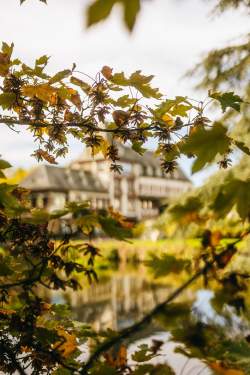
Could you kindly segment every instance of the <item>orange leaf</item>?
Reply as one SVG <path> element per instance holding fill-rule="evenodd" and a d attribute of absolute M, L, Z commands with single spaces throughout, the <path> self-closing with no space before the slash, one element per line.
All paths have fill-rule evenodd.
<path fill-rule="evenodd" d="M 101 72 L 106 79 L 110 79 L 112 77 L 112 73 L 113 69 L 108 66 L 103 66 L 102 70 L 101 71 Z"/>
<path fill-rule="evenodd" d="M 0 309 L 0 314 L 5 315 L 11 315 L 16 313 L 16 311 L 15 310 L 7 309 Z"/>
<path fill-rule="evenodd" d="M 129 113 L 126 112 L 122 110 L 115 110 L 112 114 L 113 119 L 116 125 L 119 126 L 123 125 L 127 121 L 129 117 Z"/>
<path fill-rule="evenodd" d="M 127 350 L 125 346 L 123 345 L 121 345 L 118 351 L 115 351 L 114 349 L 110 351 L 105 353 L 104 356 L 106 360 L 106 361 L 111 367 L 118 368 L 122 368 L 126 366 L 127 364 Z"/>
<path fill-rule="evenodd" d="M 217 246 L 219 243 L 222 237 L 222 235 L 220 231 L 214 231 L 216 232 L 212 232 L 210 239 L 210 242 L 211 246 Z"/>
<path fill-rule="evenodd" d="M 220 375 L 245 375 L 245 373 L 243 371 L 235 369 L 231 369 L 227 367 L 225 367 L 225 365 L 219 362 L 213 362 L 208 365 Z"/>
<path fill-rule="evenodd" d="M 72 103 L 76 106 L 79 111 L 81 110 L 81 103 L 82 105 L 80 96 L 77 92 L 74 94 L 72 94 L 70 99 Z"/>
<path fill-rule="evenodd" d="M 77 348 L 77 342 L 76 337 L 75 335 L 68 332 L 62 328 L 58 328 L 57 331 L 58 335 L 62 338 L 62 341 L 60 342 L 56 342 L 53 346 L 53 348 L 58 350 L 64 358 L 68 358 Z"/>

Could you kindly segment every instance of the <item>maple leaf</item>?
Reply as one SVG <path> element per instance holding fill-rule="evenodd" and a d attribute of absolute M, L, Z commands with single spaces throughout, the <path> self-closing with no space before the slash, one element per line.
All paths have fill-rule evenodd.
<path fill-rule="evenodd" d="M 229 147 L 231 142 L 230 138 L 226 135 L 227 129 L 220 123 L 216 122 L 211 129 L 208 130 L 203 127 L 199 127 L 193 132 L 192 132 L 184 143 L 180 144 L 180 151 L 187 155 L 193 154 L 197 157 L 192 167 L 192 173 L 195 173 L 202 169 L 207 163 L 211 163 L 213 161 L 217 154 L 223 155 L 229 151 Z"/>
<path fill-rule="evenodd" d="M 53 345 L 53 348 L 58 350 L 62 355 L 64 358 L 68 358 L 77 348 L 77 342 L 76 337 L 75 335 L 70 333 L 63 328 L 59 327 L 57 330 L 58 335 L 62 338 L 62 340 L 57 342 Z"/>
<path fill-rule="evenodd" d="M 213 93 L 209 93 L 209 95 L 210 97 L 219 101 L 223 112 L 228 108 L 232 108 L 239 112 L 240 112 L 240 105 L 243 101 L 241 97 L 237 95 L 234 94 L 234 92 L 228 92 L 224 93 L 217 92 Z"/>

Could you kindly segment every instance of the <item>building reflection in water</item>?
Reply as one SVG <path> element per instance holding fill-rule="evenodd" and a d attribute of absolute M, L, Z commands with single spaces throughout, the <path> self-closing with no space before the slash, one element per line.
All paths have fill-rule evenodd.
<path fill-rule="evenodd" d="M 99 283 L 84 287 L 82 290 L 60 294 L 57 292 L 52 292 L 50 298 L 53 303 L 67 303 L 71 306 L 75 319 L 82 322 L 91 324 L 94 330 L 99 331 L 109 328 L 113 330 L 120 330 L 131 325 L 141 318 L 157 304 L 165 300 L 167 296 L 175 287 L 169 285 L 152 283 L 147 277 L 143 268 L 139 268 L 134 272 L 114 272 L 109 279 L 103 280 Z M 170 341 L 170 333 L 162 331 L 162 328 L 153 325 L 150 325 L 134 336 L 134 342 L 130 344 L 128 349 L 129 357 L 129 361 L 132 365 L 131 355 L 141 343 L 145 343 L 150 345 L 154 339 L 163 341 L 164 343 L 161 350 L 161 354 L 150 362 L 163 363 L 167 361 L 178 374 L 187 375 L 195 375 L 202 371 L 202 375 L 208 375 L 212 373 L 201 361 L 194 359 L 187 360 L 183 355 L 175 353 L 176 343 Z M 85 345 L 82 349 L 81 360 L 86 360 L 90 349 Z M 184 296 L 193 299 L 194 295 L 192 293 Z"/>

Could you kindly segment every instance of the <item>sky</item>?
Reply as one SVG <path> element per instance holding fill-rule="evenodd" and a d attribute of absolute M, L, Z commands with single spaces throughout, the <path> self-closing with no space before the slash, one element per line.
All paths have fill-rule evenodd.
<path fill-rule="evenodd" d="M 19 0 L 0 0 L 0 40 L 8 43 L 15 42 L 15 55 L 27 64 L 33 64 L 36 58 L 45 54 L 51 56 L 48 69 L 51 73 L 67 68 L 71 68 L 73 63 L 77 63 L 77 68 L 93 76 L 106 64 L 115 70 L 130 73 L 140 68 L 144 74 L 151 74 L 155 76 L 153 84 L 170 97 L 177 95 L 186 95 L 199 100 L 206 94 L 194 91 L 194 79 L 182 78 L 186 71 L 194 66 L 211 49 L 221 47 L 247 32 L 249 20 L 248 15 L 241 10 L 237 11 L 229 11 L 220 16 L 212 16 L 213 0 L 145 0 L 135 28 L 132 34 L 127 31 L 121 20 L 121 9 L 117 6 L 108 20 L 96 26 L 86 29 L 85 9 L 90 0 L 48 0 L 47 6 L 37 0 L 28 0 L 20 7 Z M 36 160 L 30 156 L 35 147 L 32 137 L 24 131 L 18 134 L 2 125 L 0 141 L 0 153 L 3 158 L 11 162 L 14 167 L 23 167 L 28 168 L 36 164 Z M 58 165 L 64 165 L 80 155 L 83 149 L 83 144 L 70 139 L 70 151 L 66 158 L 60 161 Z M 206 171 L 195 174 L 192 178 L 195 184 L 200 184 L 215 168 L 211 168 Z M 191 161 L 184 159 L 180 163 L 186 174 L 190 176 Z M 149 145 L 154 148 L 154 143 Z"/>

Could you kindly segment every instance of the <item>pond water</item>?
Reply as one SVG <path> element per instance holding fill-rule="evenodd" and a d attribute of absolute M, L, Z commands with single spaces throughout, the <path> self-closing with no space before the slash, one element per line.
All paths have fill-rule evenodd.
<path fill-rule="evenodd" d="M 175 286 L 168 282 L 159 282 L 153 279 L 142 265 L 138 264 L 132 268 L 123 265 L 113 271 L 109 270 L 108 274 L 101 275 L 100 283 L 84 286 L 82 290 L 73 292 L 71 291 L 60 294 L 54 292 L 49 296 L 52 303 L 67 303 L 71 305 L 72 311 L 75 319 L 82 322 L 90 324 L 95 330 L 99 331 L 109 328 L 117 331 L 129 326 L 139 320 L 156 305 L 166 299 L 169 294 L 176 288 L 177 282 Z M 159 356 L 151 360 L 150 363 L 168 363 L 174 370 L 177 375 L 208 375 L 212 373 L 201 361 L 194 359 L 187 360 L 183 355 L 173 352 L 177 345 L 171 339 L 171 335 L 155 323 L 153 323 L 136 334 L 134 338 L 128 343 L 128 352 L 129 364 L 132 364 L 131 355 L 140 344 L 150 344 L 155 340 L 159 340 L 163 342 Z M 183 298 L 188 299 L 193 301 L 193 305 L 205 318 L 215 317 L 209 301 L 213 295 L 209 290 L 185 291 Z M 83 346 L 81 359 L 87 358 L 88 354 L 88 348 Z"/>

